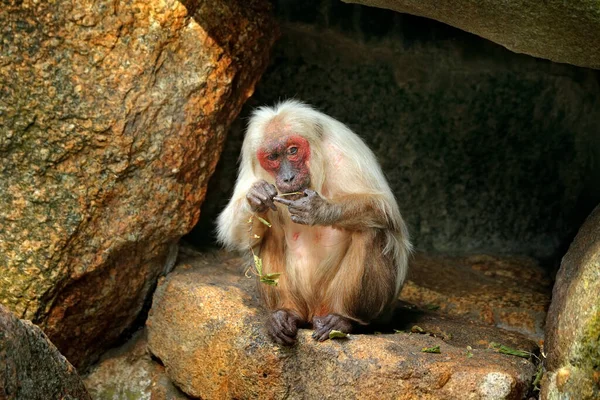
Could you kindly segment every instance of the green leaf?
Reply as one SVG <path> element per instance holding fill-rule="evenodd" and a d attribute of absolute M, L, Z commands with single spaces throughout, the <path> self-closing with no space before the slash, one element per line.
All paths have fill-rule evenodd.
<path fill-rule="evenodd" d="M 338 330 L 331 330 L 329 333 L 329 339 L 342 338 L 348 338 L 349 335 L 346 333 L 342 332 Z"/>
<path fill-rule="evenodd" d="M 280 277 L 281 273 L 268 273 L 270 274 L 265 274 L 260 277 L 263 278 L 272 280 L 276 280 Z"/>
<path fill-rule="evenodd" d="M 471 346 L 467 346 L 466 354 L 467 358 L 469 358 L 473 357 L 472 348 Z"/>
<path fill-rule="evenodd" d="M 271 273 L 269 274 L 265 274 L 260 276 L 260 282 L 270 285 L 275 286 L 277 286 L 280 274 L 281 273 Z"/>
<path fill-rule="evenodd" d="M 273 286 L 277 286 L 278 282 L 278 280 L 270 279 L 263 277 L 261 277 L 260 280 L 260 282 Z"/>
<path fill-rule="evenodd" d="M 266 220 L 258 216 L 257 215 L 258 220 L 262 223 L 270 228 L 272 227 L 272 224 Z"/>
<path fill-rule="evenodd" d="M 425 330 L 422 328 L 416 325 L 415 325 L 411 328 L 411 332 L 416 333 L 425 333 Z"/>
<path fill-rule="evenodd" d="M 437 354 L 441 353 L 440 347 L 441 346 L 437 345 L 436 346 L 428 348 L 422 348 L 422 350 L 420 351 L 427 353 L 437 353 Z"/>
<path fill-rule="evenodd" d="M 255 254 L 253 254 L 254 262 L 256 268 L 259 275 L 262 276 L 262 259 Z"/>
<path fill-rule="evenodd" d="M 490 342 L 490 347 L 495 349 L 498 352 L 504 354 L 511 355 L 524 358 L 529 358 L 531 355 L 531 353 L 524 351 L 516 349 L 503 345 L 494 342 Z"/>
<path fill-rule="evenodd" d="M 394 329 L 394 332 L 397 333 L 407 333 L 403 330 Z"/>
<path fill-rule="evenodd" d="M 540 361 L 535 375 L 533 383 L 532 383 L 534 392 L 535 391 L 540 391 L 540 383 L 543 376 L 543 365 L 541 361 Z"/>
<path fill-rule="evenodd" d="M 441 307 L 438 305 L 433 304 L 430 304 L 426 305 L 426 307 L 427 310 L 435 311 L 439 309 Z"/>

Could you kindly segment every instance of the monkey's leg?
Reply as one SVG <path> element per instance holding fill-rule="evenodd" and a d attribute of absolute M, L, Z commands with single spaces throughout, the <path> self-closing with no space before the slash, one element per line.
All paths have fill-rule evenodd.
<path fill-rule="evenodd" d="M 284 234 L 280 227 L 274 224 L 272 228 L 266 232 L 261 253 L 263 264 L 264 273 L 282 273 L 278 285 L 274 286 L 258 283 L 261 296 L 267 307 L 271 312 L 266 324 L 268 335 L 277 343 L 284 345 L 293 345 L 296 341 L 296 337 L 299 327 L 306 323 L 307 307 L 301 296 L 297 293 L 294 283 L 290 278 L 290 271 L 285 270 L 285 259 Z"/>
<path fill-rule="evenodd" d="M 306 315 L 306 304 L 304 304 L 295 296 L 288 282 L 284 278 L 280 280 L 277 288 L 270 287 L 264 289 L 271 291 L 270 302 L 268 300 L 267 305 L 272 310 L 266 325 L 269 336 L 276 342 L 283 345 L 295 345 L 297 333 L 299 328 L 306 324 L 307 320 Z"/>
<path fill-rule="evenodd" d="M 385 235 L 384 231 L 374 229 L 353 233 L 350 247 L 341 262 L 325 296 L 325 304 L 326 314 L 312 318 L 315 330 L 313 337 L 320 341 L 328 339 L 330 330 L 337 330 L 347 333 L 351 332 L 353 325 L 365 325 L 380 315 L 394 300 L 396 281 L 396 270 L 391 256 L 383 253 L 385 245 Z"/>

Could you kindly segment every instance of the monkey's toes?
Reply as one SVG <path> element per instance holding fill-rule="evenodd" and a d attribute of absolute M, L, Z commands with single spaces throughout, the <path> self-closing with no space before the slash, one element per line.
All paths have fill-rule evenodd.
<path fill-rule="evenodd" d="M 283 345 L 290 346 L 296 343 L 296 337 L 298 330 L 299 317 L 286 310 L 278 310 L 273 312 L 267 322 L 267 331 L 270 337 L 277 343 Z"/>
<path fill-rule="evenodd" d="M 329 333 L 333 330 L 337 330 L 346 333 L 350 333 L 352 330 L 352 324 L 351 320 L 336 314 L 330 314 L 324 317 L 313 317 L 313 323 L 314 331 L 312 335 L 313 338 L 321 342 L 327 340 L 329 337 Z"/>

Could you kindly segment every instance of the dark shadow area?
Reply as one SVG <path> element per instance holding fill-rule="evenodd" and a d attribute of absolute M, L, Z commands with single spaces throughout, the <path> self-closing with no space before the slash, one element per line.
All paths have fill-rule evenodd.
<path fill-rule="evenodd" d="M 600 199 L 600 93 L 598 72 L 513 53 L 491 42 L 435 21 L 385 10 L 331 1 L 290 2 L 274 1 L 276 14 L 281 24 L 282 36 L 274 48 L 271 64 L 230 131 L 217 169 L 210 182 L 199 223 L 184 239 L 199 247 L 214 244 L 214 220 L 229 199 L 235 182 L 239 152 L 246 123 L 254 107 L 273 104 L 282 99 L 293 98 L 305 101 L 348 125 L 360 135 L 375 152 L 397 198 L 417 249 L 427 252 L 449 254 L 479 253 L 528 255 L 534 257 L 552 270 L 556 267 L 582 222 Z"/>

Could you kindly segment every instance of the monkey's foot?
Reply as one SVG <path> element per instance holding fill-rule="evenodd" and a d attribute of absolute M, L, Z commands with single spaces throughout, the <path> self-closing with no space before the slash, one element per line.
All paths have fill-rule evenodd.
<path fill-rule="evenodd" d="M 296 344 L 296 336 L 298 331 L 298 327 L 301 321 L 299 317 L 291 311 L 284 309 L 280 309 L 271 314 L 267 322 L 267 331 L 270 337 L 277 343 L 283 345 L 290 346 Z"/>
<path fill-rule="evenodd" d="M 313 322 L 314 332 L 312 336 L 315 339 L 321 342 L 327 340 L 329 337 L 329 333 L 333 330 L 337 330 L 346 333 L 350 333 L 352 330 L 352 323 L 350 319 L 341 316 L 336 314 L 330 314 L 323 317 L 314 317 Z"/>

